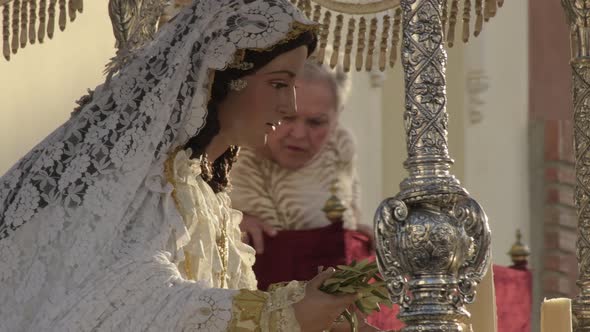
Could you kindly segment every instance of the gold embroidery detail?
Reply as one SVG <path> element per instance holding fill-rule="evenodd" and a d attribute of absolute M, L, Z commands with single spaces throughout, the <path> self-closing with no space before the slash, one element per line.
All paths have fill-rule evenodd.
<path fill-rule="evenodd" d="M 263 312 L 269 297 L 268 294 L 260 291 L 240 290 L 238 294 L 233 299 L 232 320 L 230 324 L 230 331 L 235 332 L 257 332 L 262 331 L 260 324 L 262 318 Z"/>

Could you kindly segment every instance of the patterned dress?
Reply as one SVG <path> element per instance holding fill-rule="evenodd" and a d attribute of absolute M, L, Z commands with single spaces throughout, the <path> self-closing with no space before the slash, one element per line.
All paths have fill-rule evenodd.
<path fill-rule="evenodd" d="M 263 221 L 279 230 L 299 230 L 314 229 L 329 226 L 330 222 L 322 209 L 331 195 L 330 190 L 335 183 L 337 188 L 336 194 L 346 208 L 343 217 L 343 228 L 355 231 L 360 218 L 360 187 L 356 171 L 355 148 L 352 136 L 348 130 L 338 126 L 320 152 L 305 166 L 295 171 L 283 168 L 271 160 L 257 157 L 254 152 L 243 149 L 232 171 L 231 176 L 233 188 L 230 194 L 233 207 L 247 214 L 259 217 Z"/>

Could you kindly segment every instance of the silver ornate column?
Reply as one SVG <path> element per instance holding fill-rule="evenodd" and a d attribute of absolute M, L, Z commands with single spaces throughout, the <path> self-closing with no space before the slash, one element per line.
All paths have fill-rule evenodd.
<path fill-rule="evenodd" d="M 390 293 L 396 297 L 401 307 L 399 317 L 407 326 L 401 331 L 470 331 L 471 327 L 465 323 L 469 315 L 463 304 L 473 302 L 475 295 L 475 287 L 486 273 L 489 257 L 490 233 L 486 215 L 476 201 L 471 198 L 449 170 L 453 162 L 448 153 L 447 132 L 448 115 L 446 111 L 446 84 L 445 73 L 447 56 L 443 46 L 442 0 L 401 0 L 403 15 L 402 59 L 405 75 L 406 92 L 404 121 L 407 138 L 408 158 L 404 164 L 410 175 L 400 184 L 401 193 L 392 198 L 386 199 L 378 209 L 375 219 L 378 264 L 387 282 Z"/>
<path fill-rule="evenodd" d="M 565 11 L 570 28 L 572 80 L 573 79 L 572 89 L 574 110 L 574 137 L 576 182 L 575 197 L 574 197 L 578 218 L 577 254 L 579 273 L 577 284 L 580 289 L 579 295 L 573 300 L 572 309 L 576 321 L 574 325 L 575 331 L 590 331 L 590 197 L 590 86 L 590 1 L 574 0 L 562 0 L 562 5 Z"/>

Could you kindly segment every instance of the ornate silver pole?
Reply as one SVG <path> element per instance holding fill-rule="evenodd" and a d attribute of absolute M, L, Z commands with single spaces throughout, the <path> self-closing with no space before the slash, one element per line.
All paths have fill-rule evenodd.
<path fill-rule="evenodd" d="M 449 171 L 453 161 L 449 156 L 447 139 L 446 84 L 445 73 L 447 56 L 443 46 L 442 15 L 442 0 L 401 0 L 403 19 L 402 59 L 405 75 L 406 94 L 404 119 L 407 138 L 408 158 L 404 164 L 410 175 L 400 184 L 401 193 L 392 198 L 386 199 L 378 209 L 375 219 L 375 228 L 379 267 L 387 282 L 390 293 L 401 306 L 399 317 L 407 325 L 402 332 L 421 331 L 470 331 L 471 327 L 465 322 L 469 315 L 463 304 L 473 302 L 475 295 L 475 287 L 486 273 L 489 257 L 490 233 L 486 215 L 476 201 L 469 197 L 467 192 Z"/>
<path fill-rule="evenodd" d="M 572 310 L 577 324 L 573 324 L 575 331 L 590 331 L 590 197 L 590 132 L 590 5 L 590 1 L 574 0 L 561 0 L 570 28 L 571 56 L 571 62 L 573 81 L 572 88 L 574 111 L 574 136 L 576 181 L 575 202 L 578 218 L 577 256 L 579 272 L 577 283 L 581 293 L 573 300 Z"/>

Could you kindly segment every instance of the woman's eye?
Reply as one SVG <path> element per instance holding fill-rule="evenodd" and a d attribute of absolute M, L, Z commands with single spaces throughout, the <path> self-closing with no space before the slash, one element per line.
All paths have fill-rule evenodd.
<path fill-rule="evenodd" d="M 280 89 L 288 87 L 289 85 L 285 83 L 279 82 L 271 82 L 271 86 L 276 89 Z"/>
<path fill-rule="evenodd" d="M 308 124 L 313 127 L 318 127 L 322 126 L 327 123 L 327 121 L 321 120 L 310 120 L 309 119 Z"/>

